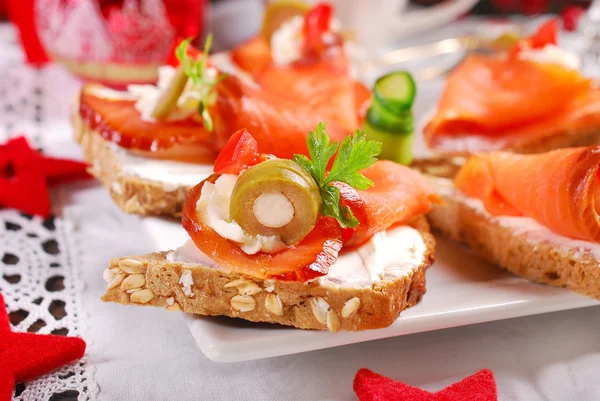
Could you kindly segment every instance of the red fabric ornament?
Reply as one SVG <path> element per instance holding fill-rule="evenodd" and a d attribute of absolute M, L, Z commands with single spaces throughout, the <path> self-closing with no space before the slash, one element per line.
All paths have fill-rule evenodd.
<path fill-rule="evenodd" d="M 579 20 L 584 13 L 585 12 L 583 8 L 579 6 L 573 5 L 569 5 L 562 10 L 561 15 L 563 26 L 566 31 L 576 31 Z"/>
<path fill-rule="evenodd" d="M 19 382 L 29 381 L 69 363 L 81 358 L 85 353 L 86 344 L 81 338 L 52 335 L 43 335 L 28 333 L 20 333 L 12 332 L 3 297 L 0 293 L 0 401 L 11 401 L 15 384 Z"/>
<path fill-rule="evenodd" d="M 40 66 L 48 62 L 49 59 L 39 38 L 35 21 L 34 0 L 7 0 L 6 6 L 7 6 L 9 20 L 15 24 L 19 32 L 20 38 L 28 63 Z"/>
<path fill-rule="evenodd" d="M 396 381 L 363 368 L 358 371 L 354 380 L 354 390 L 360 401 L 497 401 L 498 399 L 495 380 L 493 374 L 490 370 L 483 370 L 456 383 L 440 391 L 433 393 Z"/>
<path fill-rule="evenodd" d="M 48 217 L 50 213 L 50 205 L 48 189 L 48 184 L 52 184 L 90 177 L 86 170 L 87 164 L 75 161 L 46 157 L 30 147 L 24 136 L 9 140 L 6 144 L 0 146 L 0 206 L 17 209 L 27 213 Z"/>

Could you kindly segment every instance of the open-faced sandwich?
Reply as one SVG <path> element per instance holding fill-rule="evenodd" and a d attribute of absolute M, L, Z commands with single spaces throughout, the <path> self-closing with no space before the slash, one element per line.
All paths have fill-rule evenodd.
<path fill-rule="evenodd" d="M 301 3 L 285 2 L 289 6 L 281 8 L 281 2 L 274 2 L 266 11 L 263 33 L 230 52 L 208 56 L 210 39 L 201 53 L 185 41 L 179 45 L 170 64 L 160 68 L 158 85 L 131 85 L 125 93 L 96 85 L 85 85 L 81 91 L 73 118 L 76 138 L 82 146 L 87 159 L 93 167 L 90 171 L 100 179 L 118 205 L 126 212 L 145 215 L 180 216 L 185 195 L 199 181 L 210 175 L 215 158 L 233 132 L 245 128 L 253 133 L 261 153 L 290 158 L 295 154 L 307 154 L 306 135 L 320 121 L 328 121 L 328 134 L 334 140 L 340 140 L 361 126 L 368 114 L 366 127 L 370 137 L 392 143 L 385 146 L 382 156 L 406 163 L 412 147 L 412 102 L 414 98 L 414 83 L 408 74 L 398 73 L 382 81 L 381 90 L 373 94 L 373 106 L 369 109 L 371 92 L 351 77 L 349 61 L 330 5 L 318 4 L 311 9 Z M 389 92 L 405 81 L 412 85 L 401 101 Z M 396 146 L 399 137 L 403 146 Z M 281 55 L 287 51 L 294 55 Z"/>
<path fill-rule="evenodd" d="M 184 205 L 182 223 L 191 238 L 179 248 L 171 251 L 114 259 L 104 274 L 109 287 L 102 300 L 135 305 L 150 305 L 202 315 L 221 315 L 246 319 L 252 321 L 277 323 L 305 329 L 337 330 L 364 330 L 389 326 L 404 309 L 417 303 L 425 292 L 425 271 L 433 261 L 434 241 L 424 216 L 439 199 L 419 173 L 391 161 L 375 161 L 382 144 L 367 140 L 361 130 L 339 143 L 331 143 L 325 132 L 325 124 L 320 124 L 307 138 L 309 156 L 295 154 L 292 160 L 261 154 L 257 142 L 247 130 L 241 130 L 234 134 L 216 160 L 213 174 L 190 190 Z"/>
<path fill-rule="evenodd" d="M 306 153 L 306 133 L 325 117 L 319 116 L 319 111 L 293 99 L 281 97 L 264 90 L 242 76 L 222 73 L 205 54 L 197 55 L 190 51 L 186 40 L 177 49 L 179 63 L 177 67 L 167 66 L 161 68 L 158 85 L 130 86 L 128 92 L 117 92 L 101 86 L 87 85 L 82 89 L 74 116 L 75 136 L 82 146 L 87 159 L 93 166 L 92 171 L 110 191 L 113 198 L 127 213 L 175 215 L 179 213 L 186 193 L 197 181 L 209 175 L 216 155 L 226 142 L 231 132 L 247 127 L 255 132 L 262 152 L 290 158 L 294 153 Z M 337 140 L 343 139 L 349 132 L 335 121 L 330 121 L 330 135 Z"/>
<path fill-rule="evenodd" d="M 452 179 L 436 177 L 429 180 L 446 202 L 442 205 L 436 206 L 430 216 L 431 225 L 459 242 L 464 242 L 490 261 L 518 275 L 534 281 L 567 288 L 600 300 L 600 227 L 598 174 L 600 170 L 600 146 L 559 149 L 545 153 L 526 155 L 503 152 L 484 153 L 473 155 Z"/>
<path fill-rule="evenodd" d="M 443 154 L 469 153 L 482 151 L 511 150 L 520 153 L 536 153 L 563 147 L 589 145 L 600 142 L 600 89 L 597 84 L 580 73 L 578 56 L 558 46 L 557 38 L 558 28 L 557 20 L 553 19 L 544 23 L 533 36 L 518 42 L 510 52 L 500 55 L 469 55 L 449 76 L 435 114 L 423 129 L 426 143 L 431 150 Z"/>

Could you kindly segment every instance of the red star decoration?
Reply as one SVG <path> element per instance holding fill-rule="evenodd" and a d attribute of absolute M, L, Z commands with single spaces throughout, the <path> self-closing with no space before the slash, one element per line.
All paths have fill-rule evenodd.
<path fill-rule="evenodd" d="M 493 374 L 490 370 L 483 370 L 456 383 L 438 392 L 433 393 L 396 381 L 363 368 L 358 371 L 354 380 L 354 389 L 360 401 L 497 401 L 498 399 L 495 380 Z"/>
<path fill-rule="evenodd" d="M 86 171 L 87 165 L 76 161 L 47 157 L 31 148 L 24 136 L 9 140 L 6 144 L 0 146 L 0 206 L 17 209 L 27 213 L 48 217 L 50 213 L 50 205 L 48 189 L 48 185 L 78 179 L 91 177 Z"/>
<path fill-rule="evenodd" d="M 18 333 L 12 332 L 3 297 L 0 293 L 0 401 L 11 401 L 15 383 L 29 381 L 33 379 L 74 361 L 80 358 L 84 355 L 86 344 L 81 338 L 52 335 L 43 335 L 27 333 Z"/>

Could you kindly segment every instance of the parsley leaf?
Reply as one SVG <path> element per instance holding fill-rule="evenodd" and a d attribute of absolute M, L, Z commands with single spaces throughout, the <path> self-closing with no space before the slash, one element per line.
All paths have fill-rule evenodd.
<path fill-rule="evenodd" d="M 349 207 L 342 205 L 340 190 L 331 183 L 336 181 L 345 183 L 359 190 L 364 190 L 373 186 L 373 182 L 359 172 L 375 163 L 382 148 L 381 142 L 367 140 L 365 131 L 357 130 L 354 135 L 346 137 L 339 146 L 337 142 L 331 143 L 326 133 L 326 123 L 321 122 L 317 126 L 316 130 L 309 133 L 307 142 L 310 158 L 304 155 L 294 155 L 293 160 L 309 172 L 319 187 L 321 199 L 321 215 L 335 217 L 343 228 L 355 228 L 359 223 Z M 331 159 L 338 151 L 328 175 L 325 174 Z"/>
<path fill-rule="evenodd" d="M 192 38 L 188 38 L 182 41 L 175 50 L 175 54 L 186 74 L 191 80 L 199 94 L 200 102 L 198 110 L 202 117 L 203 123 L 207 130 L 213 131 L 213 121 L 209 113 L 208 107 L 215 101 L 214 96 L 211 96 L 214 86 L 227 77 L 227 74 L 222 74 L 215 76 L 211 76 L 208 71 L 208 56 L 212 43 L 212 34 L 209 34 L 206 39 L 202 55 L 199 59 L 193 59 L 188 54 L 188 48 Z"/>

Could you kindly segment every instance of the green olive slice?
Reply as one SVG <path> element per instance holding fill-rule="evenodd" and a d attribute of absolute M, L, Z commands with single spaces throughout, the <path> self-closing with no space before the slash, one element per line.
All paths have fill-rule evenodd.
<path fill-rule="evenodd" d="M 167 119 L 177 105 L 177 101 L 183 92 L 187 83 L 188 78 L 181 64 L 177 69 L 169 85 L 161 95 L 156 104 L 152 112 L 152 117 L 158 120 L 162 120 Z"/>
<path fill-rule="evenodd" d="M 279 236 L 284 243 L 289 246 L 298 244 L 314 227 L 318 218 L 321 200 L 318 187 L 311 175 L 298 164 L 290 160 L 275 159 L 263 162 L 250 168 L 241 174 L 234 188 L 230 203 L 230 216 L 247 232 L 252 235 Z"/>

